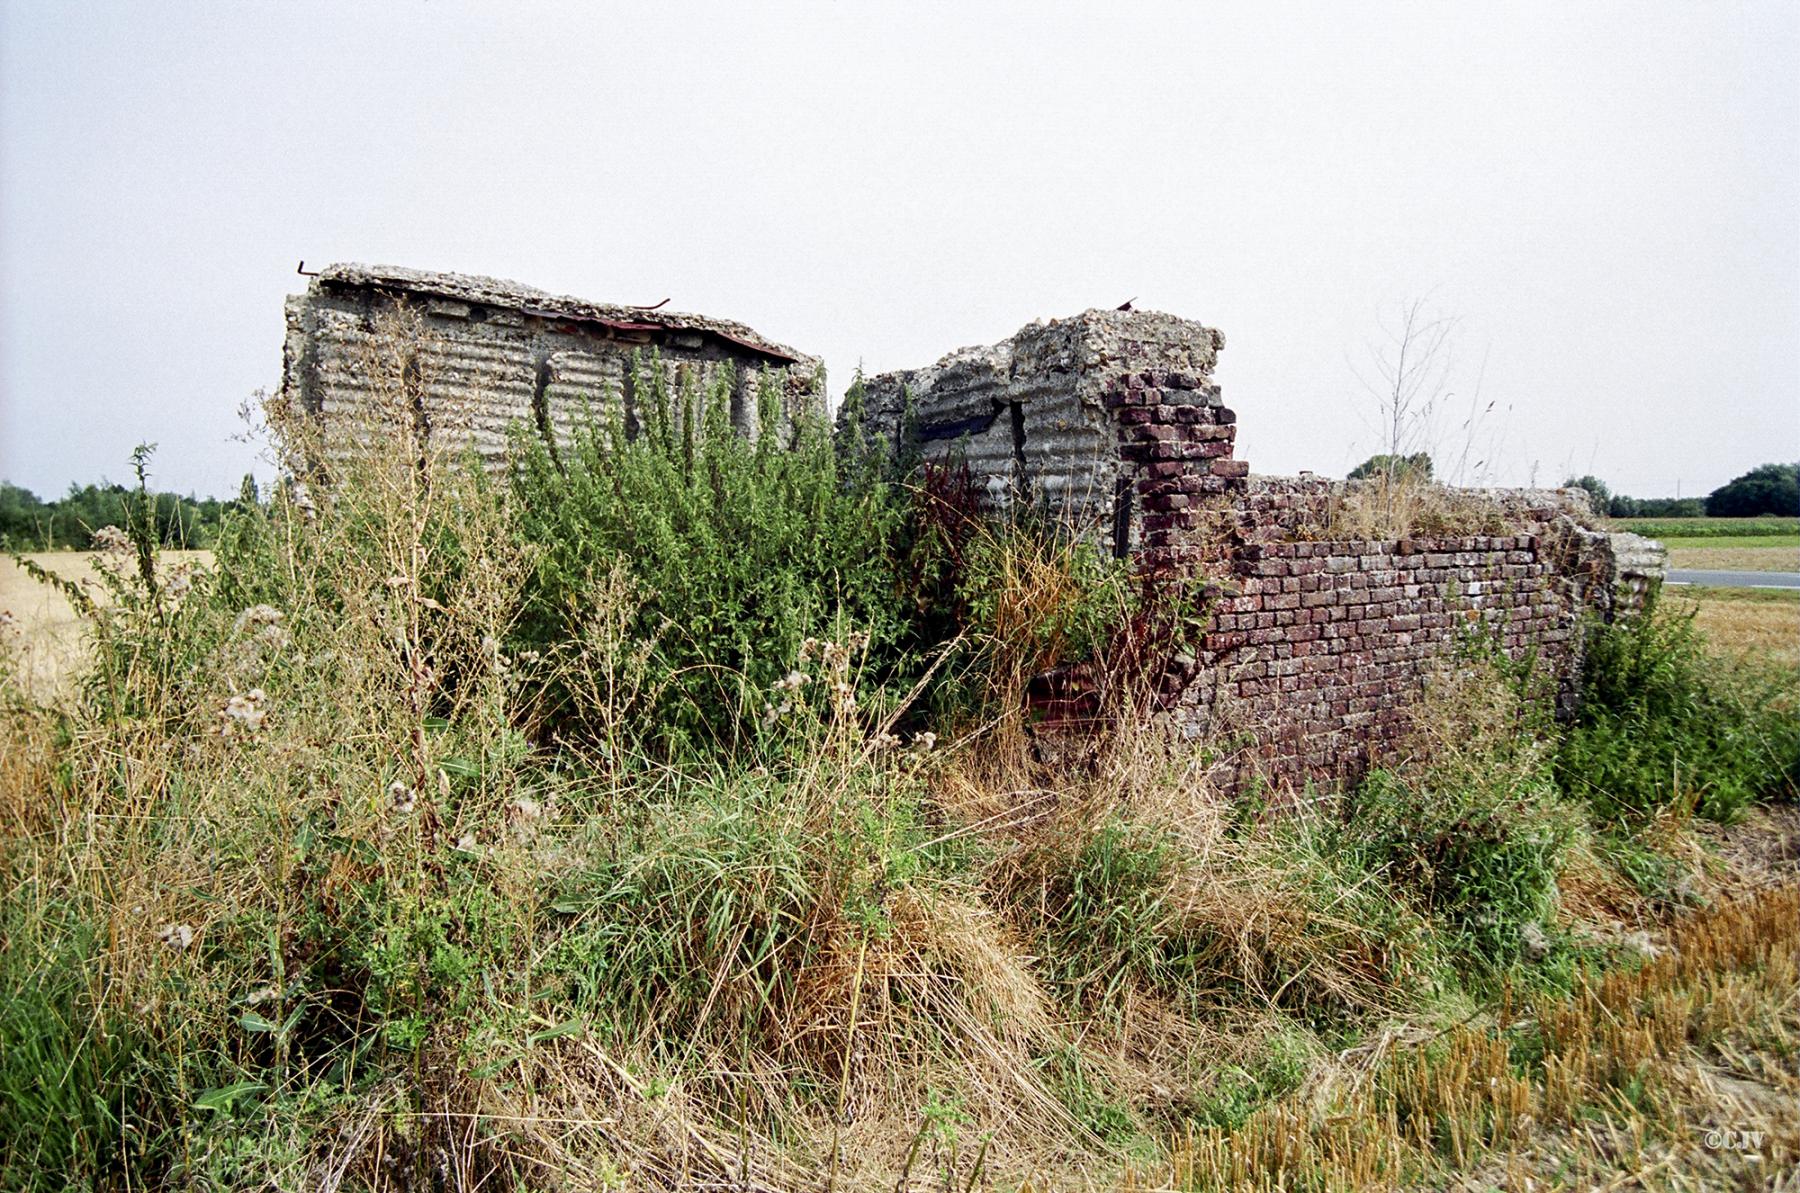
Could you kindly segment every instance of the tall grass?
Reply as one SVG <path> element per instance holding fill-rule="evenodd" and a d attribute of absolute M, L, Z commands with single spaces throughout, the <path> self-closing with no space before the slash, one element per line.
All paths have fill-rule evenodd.
<path fill-rule="evenodd" d="M 1591 835 L 1592 801 L 1559 795 L 1550 777 L 1569 758 L 1518 676 L 1471 658 L 1445 673 L 1405 762 L 1350 795 L 1272 817 L 1212 790 L 1207 752 L 1149 730 L 1168 652 L 1205 620 L 1197 590 L 1159 606 L 1129 573 L 1056 526 L 976 520 L 963 481 L 946 472 L 911 488 L 802 423 L 792 451 L 728 434 L 715 395 L 674 387 L 667 423 L 590 428 L 567 450 L 521 442 L 509 477 L 435 454 L 418 413 L 429 378 L 390 350 L 424 334 L 415 324 L 370 342 L 364 434 L 387 451 L 328 451 L 308 413 L 272 404 L 268 414 L 292 480 L 228 518 L 211 570 L 176 570 L 133 516 L 105 557 L 106 603 L 87 602 L 92 666 L 63 704 L 33 704 L 1 670 L 0 1187 L 390 1189 L 955 1187 L 1109 1181 L 1135 1162 L 1214 1173 L 1222 1139 L 1272 1148 L 1264 1113 L 1357 1050 L 1470 1015 L 1495 989 L 1562 990 L 1613 953 L 1576 940 L 1571 882 L 1629 891 Z M 1023 711 L 1046 671 L 1083 696 L 1079 738 Z M 1660 733 L 1672 715 L 1653 701 L 1643 723 Z M 1630 685 L 1589 708 L 1629 709 Z M 1394 1111 L 1414 1139 L 1428 1111 Z"/>

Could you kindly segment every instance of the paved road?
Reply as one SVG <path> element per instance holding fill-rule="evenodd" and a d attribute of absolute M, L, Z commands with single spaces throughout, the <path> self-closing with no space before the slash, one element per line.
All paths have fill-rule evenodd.
<path fill-rule="evenodd" d="M 1687 584 L 1726 587 L 1778 588 L 1790 589 L 1800 588 L 1800 572 L 1767 572 L 1688 570 L 1672 569 L 1667 572 L 1666 580 L 1672 584 Z"/>

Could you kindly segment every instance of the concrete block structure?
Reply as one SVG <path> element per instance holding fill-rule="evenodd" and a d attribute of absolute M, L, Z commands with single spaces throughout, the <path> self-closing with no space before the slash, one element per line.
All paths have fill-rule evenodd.
<path fill-rule="evenodd" d="M 1121 555 L 1144 542 L 1144 511 L 1169 508 L 1168 501 L 1146 502 L 1139 483 L 1171 460 L 1185 478 L 1212 475 L 1212 460 L 1224 461 L 1220 476 L 1230 473 L 1231 416 L 1210 376 L 1224 341 L 1219 331 L 1154 312 L 1090 311 L 1075 317 L 1032 324 L 1001 345 L 960 350 L 925 368 L 876 376 L 865 383 L 863 430 L 897 445 L 906 440 L 928 460 L 966 462 L 993 507 L 1024 499 L 1042 503 L 1075 526 L 1104 534 Z M 1166 382 L 1154 407 L 1132 398 L 1149 375 Z M 1137 388 L 1119 391 L 1122 381 Z"/>
<path fill-rule="evenodd" d="M 736 322 L 703 316 L 585 301 L 490 278 L 343 263 L 320 270 L 305 292 L 288 299 L 283 394 L 321 422 L 327 457 L 357 449 L 384 370 L 371 362 L 401 354 L 418 428 L 434 451 L 472 448 L 492 464 L 504 459 L 508 426 L 522 422 L 561 443 L 588 410 L 601 419 L 617 412 L 632 426 L 641 415 L 632 360 L 658 359 L 672 385 L 685 373 L 703 387 L 730 368 L 733 424 L 746 436 L 757 434 L 756 393 L 765 375 L 776 384 L 785 426 L 803 409 L 824 414 L 821 363 Z"/>

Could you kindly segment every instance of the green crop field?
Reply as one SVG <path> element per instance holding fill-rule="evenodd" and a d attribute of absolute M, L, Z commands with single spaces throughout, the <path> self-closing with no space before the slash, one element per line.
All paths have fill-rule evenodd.
<path fill-rule="evenodd" d="M 1666 537 L 1659 539 L 1670 549 L 1753 549 L 1758 550 L 1800 548 L 1800 533 L 1759 535 Z"/>
<path fill-rule="evenodd" d="M 1753 545 L 1776 545 L 1761 541 L 1770 537 L 1791 538 L 1800 544 L 1800 519 L 1769 516 L 1753 518 L 1717 518 L 1713 517 L 1613 519 L 1607 525 L 1615 531 L 1627 531 L 1663 540 L 1678 539 L 1755 538 L 1759 541 Z"/>

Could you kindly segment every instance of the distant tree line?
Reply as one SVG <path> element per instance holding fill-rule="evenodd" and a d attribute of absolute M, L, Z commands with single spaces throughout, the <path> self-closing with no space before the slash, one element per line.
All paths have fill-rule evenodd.
<path fill-rule="evenodd" d="M 122 527 L 146 507 L 145 496 L 119 484 L 72 486 L 64 497 L 45 501 L 26 488 L 0 481 L 0 550 L 33 551 L 88 548 L 93 532 L 107 524 Z M 159 541 L 169 548 L 207 548 L 214 543 L 224 512 L 237 502 L 165 493 L 148 495 L 152 521 Z"/>
<path fill-rule="evenodd" d="M 1593 475 L 1566 478 L 1564 488 L 1578 488 L 1587 491 L 1596 514 L 1620 518 L 1678 518 L 1701 517 L 1707 515 L 1706 500 L 1699 497 L 1669 498 L 1636 498 L 1620 494 L 1612 494 L 1604 481 Z"/>
<path fill-rule="evenodd" d="M 1771 463 L 1755 468 L 1716 489 L 1705 498 L 1642 499 L 1611 493 L 1607 485 L 1596 476 L 1570 477 L 1564 486 L 1584 489 L 1590 494 L 1596 512 L 1619 518 L 1713 517 L 1800 516 L 1800 464 Z"/>

